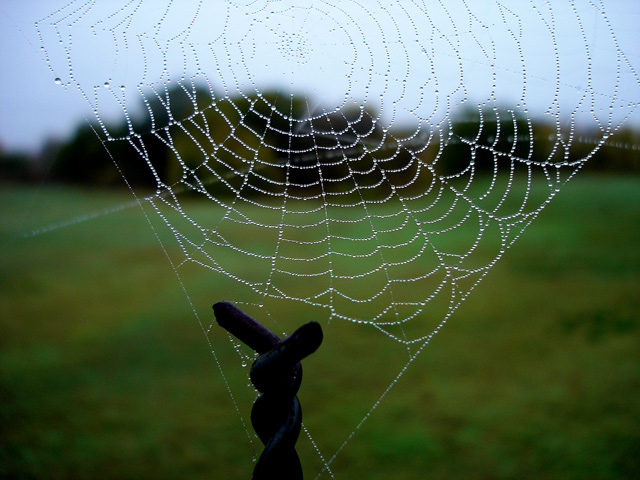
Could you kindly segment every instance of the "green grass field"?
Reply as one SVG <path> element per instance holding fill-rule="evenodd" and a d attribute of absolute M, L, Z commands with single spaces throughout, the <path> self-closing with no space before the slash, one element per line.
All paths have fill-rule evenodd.
<path fill-rule="evenodd" d="M 566 187 L 498 263 L 344 447 L 331 466 L 336 479 L 640 479 L 640 178 L 579 176 Z M 217 366 L 218 360 L 246 422 L 254 393 L 246 386 L 248 369 L 241 367 L 223 332 L 210 333 L 217 356 L 212 356 L 207 340 L 155 236 L 138 208 L 126 209 L 25 238 L 24 233 L 130 200 L 128 193 L 64 188 L 4 187 L 0 197 L 0 477 L 35 479 L 250 479 L 255 453 Z M 306 376 L 300 393 L 305 423 L 323 455 L 330 458 L 392 380 L 406 360 L 399 360 L 398 344 L 351 325 L 334 322 L 320 350 L 304 362 Z M 195 268 L 181 272 L 195 309 L 206 327 L 212 320 L 211 306 L 228 286 Z M 302 437 L 298 445 L 307 477 L 312 480 L 323 466 L 310 441 Z"/>

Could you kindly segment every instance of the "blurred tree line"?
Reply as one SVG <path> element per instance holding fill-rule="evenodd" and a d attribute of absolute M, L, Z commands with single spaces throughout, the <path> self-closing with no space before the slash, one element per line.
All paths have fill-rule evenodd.
<path fill-rule="evenodd" d="M 154 188 L 182 183 L 188 189 L 217 193 L 272 194 L 288 189 L 288 193 L 314 194 L 320 191 L 343 194 L 354 190 L 354 177 L 365 193 L 385 195 L 384 189 L 407 188 L 425 174 L 454 175 L 473 169 L 475 173 L 492 172 L 503 163 L 511 164 L 513 156 L 541 164 L 574 162 L 590 156 L 602 133 L 585 131 L 559 133 L 555 125 L 527 121 L 524 116 L 508 110 L 468 110 L 454 118 L 445 127 L 434 132 L 386 128 L 376 121 L 377 113 L 368 108 L 356 105 L 327 113 L 320 108 L 310 111 L 308 98 L 279 91 L 218 97 L 208 89 L 178 84 L 164 92 L 144 98 L 141 112 L 118 124 L 82 124 L 67 141 L 48 144 L 38 158 L 0 151 L 0 179 L 27 182 L 44 178 L 65 183 L 108 186 L 123 185 L 122 176 L 132 185 Z M 631 129 L 622 129 L 588 160 L 585 168 L 592 171 L 640 173 L 640 133 Z M 431 164 L 433 172 L 421 167 L 420 162 Z"/>

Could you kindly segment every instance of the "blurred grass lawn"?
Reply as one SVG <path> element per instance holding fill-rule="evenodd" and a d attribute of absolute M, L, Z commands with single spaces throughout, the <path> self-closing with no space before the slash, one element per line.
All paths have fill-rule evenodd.
<path fill-rule="evenodd" d="M 336 478 L 399 479 L 501 479 L 640 478 L 640 179 L 632 177 L 598 177 L 584 175 L 570 182 L 497 265 L 413 364 L 331 465 Z M 127 193 L 83 191 L 75 189 L 18 187 L 0 190 L 0 476 L 4 478 L 65 479 L 249 479 L 254 452 L 199 325 L 157 241 L 139 209 L 129 209 L 28 238 L 18 238 L 27 231 L 129 200 Z M 397 373 L 384 360 L 396 356 L 397 343 L 372 339 L 352 325 L 331 324 L 333 329 L 318 354 L 307 360 L 301 395 L 305 422 L 324 455 L 331 456 Z M 206 325 L 221 286 L 196 269 L 186 273 L 195 307 Z M 252 394 L 246 384 L 246 369 L 225 367 L 225 374 L 246 419 Z M 309 442 L 301 438 L 299 448 L 308 478 L 314 478 L 322 465 Z M 232 348 L 214 346 L 220 362 L 234 361 Z M 378 360 L 373 369 L 369 354 Z"/>

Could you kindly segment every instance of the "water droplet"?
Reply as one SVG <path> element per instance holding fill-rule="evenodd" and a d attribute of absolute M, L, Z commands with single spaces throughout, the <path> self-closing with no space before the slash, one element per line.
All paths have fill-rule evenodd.
<path fill-rule="evenodd" d="M 62 82 L 61 78 L 57 77 L 58 78 L 55 78 L 54 82 L 59 85 L 63 83 Z"/>

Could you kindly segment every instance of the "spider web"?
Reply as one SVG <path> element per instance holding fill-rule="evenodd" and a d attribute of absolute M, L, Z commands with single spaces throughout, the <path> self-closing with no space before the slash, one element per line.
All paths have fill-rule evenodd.
<path fill-rule="evenodd" d="M 634 66 L 620 44 L 603 3 L 530 1 L 508 6 L 498 1 L 411 2 L 305 1 L 230 1 L 226 2 L 125 0 L 116 2 L 71 1 L 37 24 L 46 60 L 57 84 L 84 97 L 97 116 L 98 134 L 149 218 L 172 231 L 176 246 L 164 248 L 179 278 L 196 269 L 207 274 L 223 299 L 234 301 L 279 333 L 292 331 L 304 317 L 317 319 L 327 327 L 343 321 L 379 332 L 405 349 L 398 374 L 383 392 L 383 396 L 465 299 L 560 189 L 637 109 L 640 82 Z M 199 320 L 214 350 L 220 339 L 207 320 Z M 374 409 L 379 399 L 345 440 L 340 450 Z M 150 195 L 139 184 L 156 186 Z M 241 362 L 251 359 L 237 347 Z M 329 475 L 332 459 L 323 461 Z"/>

